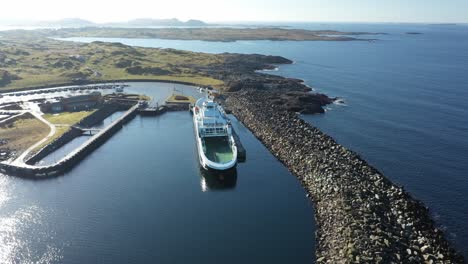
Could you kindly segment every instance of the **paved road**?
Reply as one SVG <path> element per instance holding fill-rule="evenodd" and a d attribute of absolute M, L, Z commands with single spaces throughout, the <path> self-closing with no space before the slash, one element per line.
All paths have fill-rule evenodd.
<path fill-rule="evenodd" d="M 44 119 L 40 113 L 34 111 L 30 111 L 31 114 L 41 121 L 46 124 L 50 127 L 50 131 L 48 135 L 44 138 L 36 143 L 30 147 L 25 151 L 15 160 L 10 164 L 17 165 L 24 165 L 25 163 L 24 158 L 32 151 L 55 135 L 56 131 L 56 126 L 51 123 L 45 119 Z"/>
<path fill-rule="evenodd" d="M 23 112 L 14 114 L 15 113 L 11 113 L 14 115 L 11 115 L 11 116 L 0 121 L 0 123 L 4 123 L 7 122 L 7 121 L 22 115 L 26 113 L 26 111 Z"/>

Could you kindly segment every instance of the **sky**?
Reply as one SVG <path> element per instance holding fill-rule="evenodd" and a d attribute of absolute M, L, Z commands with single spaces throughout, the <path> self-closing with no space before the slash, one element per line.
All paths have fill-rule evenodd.
<path fill-rule="evenodd" d="M 125 21 L 136 18 L 178 18 L 182 20 L 198 19 L 210 22 L 257 21 L 278 21 L 357 22 L 383 22 L 468 23 L 468 0 L 164 0 L 76 0 L 72 1 L 64 0 L 1 0 L 2 15 L 0 21 L 23 20 L 56 20 L 64 18 L 81 18 L 97 22 L 108 22 Z"/>

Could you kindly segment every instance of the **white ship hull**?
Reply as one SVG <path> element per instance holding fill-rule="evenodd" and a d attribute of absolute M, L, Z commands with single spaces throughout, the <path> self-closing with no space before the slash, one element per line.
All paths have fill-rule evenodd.
<path fill-rule="evenodd" d="M 233 137 L 232 136 L 230 126 L 227 118 L 222 111 L 214 117 L 207 117 L 203 114 L 206 114 L 202 104 L 208 99 L 202 98 L 196 104 L 193 110 L 193 114 L 194 130 L 200 166 L 207 170 L 227 170 L 236 166 L 237 162 L 237 148 Z M 214 123 L 209 123 L 214 120 Z M 220 133 L 216 133 L 217 130 Z M 211 131 L 216 131 L 212 133 Z"/>

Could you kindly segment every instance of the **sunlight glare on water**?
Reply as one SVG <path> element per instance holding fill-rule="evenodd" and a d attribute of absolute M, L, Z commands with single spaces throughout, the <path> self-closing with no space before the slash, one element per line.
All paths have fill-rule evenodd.
<path fill-rule="evenodd" d="M 4 264 L 17 263 L 39 263 L 43 264 L 50 263 L 56 263 L 61 259 L 60 250 L 46 242 L 53 237 L 49 231 L 45 232 L 41 230 L 42 222 L 41 217 L 45 212 L 35 205 L 19 205 L 18 203 L 6 203 L 16 198 L 10 188 L 14 185 L 8 177 L 0 174 L 0 263 Z M 32 241 L 41 243 L 45 249 L 40 253 L 30 247 Z M 12 204 L 17 208 L 5 210 L 7 206 L 11 207 Z M 37 232 L 30 232 L 31 229 Z"/>

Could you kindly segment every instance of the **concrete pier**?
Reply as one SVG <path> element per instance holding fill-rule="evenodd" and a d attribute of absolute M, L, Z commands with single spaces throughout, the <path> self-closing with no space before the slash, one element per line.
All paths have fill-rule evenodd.
<path fill-rule="evenodd" d="M 138 113 L 143 116 L 154 116 L 159 115 L 167 111 L 167 109 L 165 106 L 161 106 L 159 107 L 152 107 L 142 108 L 138 109 Z"/>
<path fill-rule="evenodd" d="M 234 128 L 232 128 L 232 135 L 234 139 L 237 149 L 237 156 L 238 162 L 245 162 L 246 160 L 246 151 L 241 141 Z"/>

